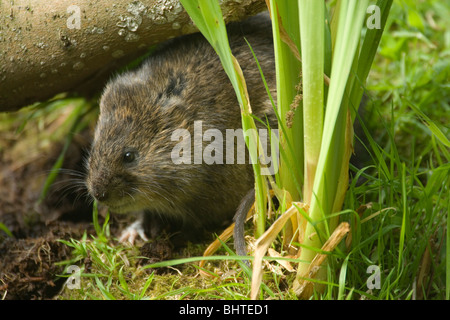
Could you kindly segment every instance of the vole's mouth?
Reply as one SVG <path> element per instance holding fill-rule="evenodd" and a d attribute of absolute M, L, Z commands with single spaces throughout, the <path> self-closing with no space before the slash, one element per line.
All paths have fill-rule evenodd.
<path fill-rule="evenodd" d="M 143 200 L 139 197 L 136 197 L 132 198 L 127 198 L 114 201 L 108 201 L 102 202 L 102 204 L 108 207 L 111 212 L 120 214 L 140 211 L 147 208 L 148 204 L 142 201 Z"/>
<path fill-rule="evenodd" d="M 104 205 L 108 207 L 108 209 L 114 213 L 126 213 L 134 211 L 137 211 L 136 206 L 137 208 L 136 203 L 132 202 L 124 202 L 120 203 L 103 203 Z"/>

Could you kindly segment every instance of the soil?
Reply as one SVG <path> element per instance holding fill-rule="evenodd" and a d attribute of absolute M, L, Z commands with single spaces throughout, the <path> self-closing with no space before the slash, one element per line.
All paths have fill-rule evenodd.
<path fill-rule="evenodd" d="M 86 129 L 75 135 L 65 155 L 64 162 L 55 180 L 44 198 L 40 201 L 41 194 L 47 178 L 62 151 L 67 132 L 61 129 L 66 119 L 70 119 L 72 108 L 66 107 L 59 110 L 52 110 L 50 114 L 30 121 L 30 114 L 25 112 L 21 115 L 10 115 L 0 114 L 0 300 L 54 299 L 60 293 L 67 278 L 60 276 L 64 274 L 64 266 L 58 263 L 72 259 L 72 249 L 59 240 L 81 239 L 84 233 L 96 235 L 92 222 L 92 201 L 82 183 L 83 179 L 84 164 L 91 141 L 95 120 Z M 140 249 L 140 257 L 146 257 L 146 263 L 155 262 L 167 259 L 171 256 L 173 248 L 165 241 L 145 243 Z M 118 237 L 121 229 L 131 221 L 132 217 L 112 215 L 110 225 L 111 234 Z M 99 222 L 102 226 L 106 213 L 106 208 L 99 208 Z M 24 130 L 18 132 L 25 117 L 27 122 Z M 9 230 L 10 234 L 1 229 L 2 225 Z"/>
<path fill-rule="evenodd" d="M 54 264 L 71 258 L 71 249 L 58 240 L 72 238 L 79 239 L 85 231 L 92 232 L 92 209 L 86 198 L 68 188 L 70 178 L 65 174 L 59 175 L 47 197 L 40 203 L 39 198 L 46 178 L 62 149 L 63 143 L 49 141 L 38 145 L 28 134 L 17 135 L 8 130 L 0 130 L 0 222 L 12 233 L 13 237 L 0 230 L 0 299 L 49 299 L 59 292 L 65 279 L 57 276 L 63 273 L 63 267 Z M 74 170 L 82 169 L 83 154 L 89 142 L 89 135 L 87 130 L 86 134 L 77 135 L 69 148 L 63 167 Z"/>

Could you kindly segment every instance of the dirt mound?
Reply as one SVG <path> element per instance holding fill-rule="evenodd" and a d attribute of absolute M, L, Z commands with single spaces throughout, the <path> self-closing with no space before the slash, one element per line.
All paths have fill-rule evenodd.
<path fill-rule="evenodd" d="M 57 128 L 57 119 L 41 130 L 31 124 L 21 134 L 17 134 L 14 127 L 0 127 L 0 223 L 9 230 L 13 237 L 0 228 L 0 299 L 49 299 L 59 292 L 65 279 L 57 276 L 63 273 L 63 267 L 54 263 L 70 259 L 71 249 L 58 240 L 61 239 L 80 238 L 85 230 L 90 229 L 92 218 L 92 209 L 83 191 L 73 187 L 73 173 L 82 171 L 84 154 L 89 145 L 90 137 L 88 130 L 75 136 L 68 150 L 62 167 L 68 170 L 59 175 L 45 198 L 41 202 L 40 197 L 46 180 L 60 154 L 64 144 L 64 139 L 52 139 L 51 125 Z"/>
<path fill-rule="evenodd" d="M 64 273 L 63 267 L 54 263 L 70 259 L 71 249 L 57 239 L 80 238 L 87 226 L 80 224 L 61 222 L 56 222 L 46 226 L 42 226 L 42 236 L 34 238 L 26 238 L 20 239 L 8 238 L 0 243 L 0 277 L 1 281 L 0 292 L 3 298 L 7 300 L 16 299 L 50 299 L 60 291 L 65 280 L 65 278 L 57 276 Z"/>

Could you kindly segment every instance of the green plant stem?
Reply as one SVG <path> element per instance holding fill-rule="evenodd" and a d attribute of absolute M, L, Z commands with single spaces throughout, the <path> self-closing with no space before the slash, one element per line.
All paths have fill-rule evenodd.
<path fill-rule="evenodd" d="M 306 248 L 311 247 L 320 248 L 324 240 L 323 236 L 330 235 L 326 219 L 334 204 L 339 175 L 335 171 L 335 159 L 339 158 L 342 162 L 344 151 L 335 149 L 336 145 L 331 144 L 336 139 L 335 128 L 338 135 L 342 135 L 346 123 L 342 119 L 346 119 L 344 111 L 341 106 L 347 81 L 356 51 L 368 1 L 342 0 L 340 6 L 339 15 L 338 28 L 336 36 L 336 43 L 334 47 L 332 67 L 324 125 L 324 130 L 313 189 L 310 206 L 309 217 L 315 224 L 307 223 L 303 246 L 299 260 L 307 263 L 300 263 L 298 268 L 297 281 L 307 276 L 306 272 L 310 261 L 314 258 L 317 252 Z M 298 287 L 299 282 L 296 282 L 294 290 Z"/>
<path fill-rule="evenodd" d="M 309 0 L 299 1 L 300 33 L 302 52 L 302 74 L 303 96 L 303 118 L 305 167 L 304 172 L 304 186 L 303 201 L 309 204 L 311 200 L 312 191 L 317 163 L 319 158 L 323 127 L 324 101 L 324 38 L 325 34 L 324 23 L 324 17 L 325 5 L 323 1 Z"/>
<path fill-rule="evenodd" d="M 300 81 L 301 62 L 294 56 L 291 50 L 281 37 L 281 28 L 284 28 L 291 39 L 298 48 L 300 47 L 299 25 L 298 16 L 297 3 L 289 0 L 270 0 L 270 7 L 272 20 L 277 86 L 277 109 L 280 121 L 279 123 L 280 133 L 280 148 L 282 156 L 279 165 L 279 186 L 289 192 L 293 201 L 300 201 L 302 191 L 297 187 L 303 187 L 294 181 L 303 182 L 303 122 L 302 105 L 292 105 L 297 94 L 296 86 Z M 288 121 L 288 114 L 294 115 L 290 121 Z M 283 16 L 283 20 L 279 19 Z"/>

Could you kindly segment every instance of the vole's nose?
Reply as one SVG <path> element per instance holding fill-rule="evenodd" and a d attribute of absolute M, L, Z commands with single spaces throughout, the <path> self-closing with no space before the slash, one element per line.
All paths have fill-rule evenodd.
<path fill-rule="evenodd" d="M 109 196 L 109 193 L 108 193 L 106 188 L 96 183 L 92 184 L 89 192 L 95 199 L 101 202 L 103 202 L 107 200 Z"/>
<path fill-rule="evenodd" d="M 94 196 L 97 200 L 101 202 L 106 200 L 108 197 L 106 192 L 104 191 L 96 191 L 94 194 Z"/>

